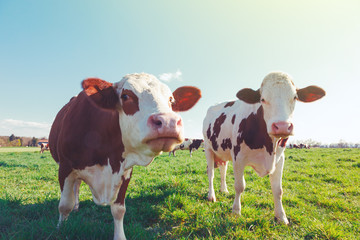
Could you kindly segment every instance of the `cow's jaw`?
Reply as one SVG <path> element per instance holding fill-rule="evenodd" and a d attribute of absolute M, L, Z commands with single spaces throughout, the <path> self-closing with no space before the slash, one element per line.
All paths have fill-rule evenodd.
<path fill-rule="evenodd" d="M 163 137 L 158 137 L 160 138 L 153 139 L 146 141 L 146 143 L 149 147 L 152 152 L 159 153 L 163 152 L 168 152 L 172 150 L 175 146 L 175 145 L 180 144 L 182 139 L 181 138 Z"/>

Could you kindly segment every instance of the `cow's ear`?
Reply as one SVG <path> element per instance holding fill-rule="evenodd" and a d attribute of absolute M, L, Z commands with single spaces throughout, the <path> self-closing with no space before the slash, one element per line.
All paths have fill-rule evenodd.
<path fill-rule="evenodd" d="M 173 93 L 173 94 L 175 101 L 172 106 L 173 111 L 177 112 L 186 111 L 192 108 L 198 101 L 201 97 L 201 90 L 195 87 L 189 86 L 183 86 L 185 87 L 180 87 L 176 89 Z"/>
<path fill-rule="evenodd" d="M 326 93 L 322 88 L 315 86 L 308 86 L 308 87 L 300 89 L 297 89 L 297 98 L 299 101 L 306 102 L 312 102 L 317 100 L 321 98 L 326 95 Z"/>
<path fill-rule="evenodd" d="M 91 99 L 95 104 L 102 108 L 114 110 L 118 108 L 119 103 L 119 99 L 114 88 L 113 89 L 113 84 L 98 78 L 89 78 L 82 81 L 82 87 L 84 91 Z"/>
<path fill-rule="evenodd" d="M 254 104 L 260 102 L 261 94 L 260 96 L 260 91 L 259 89 L 255 91 L 255 90 L 249 88 L 246 88 L 239 90 L 236 95 L 238 99 L 239 99 L 245 102 L 250 104 Z"/>

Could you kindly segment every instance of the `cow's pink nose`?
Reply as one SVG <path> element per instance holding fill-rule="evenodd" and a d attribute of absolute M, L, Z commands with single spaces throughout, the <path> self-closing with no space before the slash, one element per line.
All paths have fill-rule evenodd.
<path fill-rule="evenodd" d="M 288 122 L 283 121 L 281 122 L 277 122 L 272 124 L 272 133 L 276 136 L 288 136 L 292 134 L 293 130 L 293 124 Z"/>
<path fill-rule="evenodd" d="M 148 126 L 152 128 L 153 130 L 157 130 L 160 134 L 161 133 L 165 131 L 169 131 L 170 129 L 174 129 L 181 128 L 182 126 L 182 120 L 180 116 L 174 113 L 159 113 L 161 114 L 156 114 L 152 115 L 149 117 L 147 122 Z"/>

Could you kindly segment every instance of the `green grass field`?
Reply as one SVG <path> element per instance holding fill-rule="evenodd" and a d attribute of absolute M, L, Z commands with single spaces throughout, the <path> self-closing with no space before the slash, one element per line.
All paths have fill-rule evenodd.
<path fill-rule="evenodd" d="M 215 175 L 215 188 L 218 202 L 214 203 L 207 202 L 208 185 L 206 171 L 206 161 L 203 151 L 196 151 L 191 159 L 186 151 L 177 151 L 177 157 L 168 157 L 166 153 L 159 157 L 148 167 L 135 167 L 126 198 L 127 211 L 125 217 L 124 229 L 128 239 L 345 239 L 360 239 L 360 149 L 287 149 L 283 180 L 283 204 L 290 222 L 288 227 L 274 221 L 273 201 L 268 177 L 259 178 L 249 166 L 245 171 L 246 188 L 242 198 L 242 216 L 235 216 L 231 212 L 234 197 L 232 165 L 229 165 L 227 180 L 230 194 L 219 193 L 220 178 L 218 169 Z M 68 220 L 57 231 L 58 212 L 57 208 L 60 196 L 60 192 L 57 180 L 57 164 L 53 161 L 49 152 L 42 154 L 35 152 L 0 152 L 0 239 L 113 239 L 113 222 L 109 207 L 102 207 L 94 204 L 88 187 L 83 183 L 80 192 L 80 212 L 72 212 Z"/>
<path fill-rule="evenodd" d="M 40 152 L 40 147 L 0 147 L 0 153 L 17 152 Z"/>

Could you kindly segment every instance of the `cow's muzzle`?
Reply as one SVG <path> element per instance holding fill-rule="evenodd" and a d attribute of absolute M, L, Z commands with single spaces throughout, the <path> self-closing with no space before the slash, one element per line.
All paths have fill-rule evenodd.
<path fill-rule="evenodd" d="M 161 113 L 159 114 L 153 114 L 148 118 L 147 125 L 150 129 L 150 133 L 144 138 L 142 142 L 148 145 L 153 152 L 158 152 L 163 151 L 167 152 L 173 149 L 174 145 L 179 144 L 184 141 L 183 134 L 183 126 L 181 117 L 175 113 Z"/>
<path fill-rule="evenodd" d="M 289 122 L 281 121 L 279 122 L 273 123 L 271 127 L 271 132 L 269 132 L 269 135 L 271 135 L 277 138 L 283 138 L 287 137 L 291 135 L 293 135 L 293 124 Z"/>

